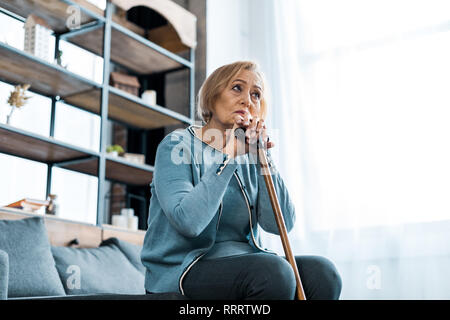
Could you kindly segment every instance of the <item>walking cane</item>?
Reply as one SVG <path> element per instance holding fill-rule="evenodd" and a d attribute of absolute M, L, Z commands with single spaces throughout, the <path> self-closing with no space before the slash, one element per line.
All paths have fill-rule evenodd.
<path fill-rule="evenodd" d="M 289 241 L 285 224 L 281 209 L 272 178 L 269 167 L 267 157 L 262 139 L 263 138 L 259 137 L 258 146 L 258 151 L 259 157 L 263 170 L 264 178 L 274 213 L 276 222 L 278 227 L 284 251 L 287 259 L 293 269 L 296 281 L 297 287 L 296 291 L 298 300 L 306 300 L 298 269 L 294 257 Z"/>

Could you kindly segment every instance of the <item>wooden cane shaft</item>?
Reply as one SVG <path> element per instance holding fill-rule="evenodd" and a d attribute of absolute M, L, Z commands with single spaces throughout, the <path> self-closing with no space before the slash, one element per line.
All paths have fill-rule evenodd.
<path fill-rule="evenodd" d="M 286 257 L 292 268 L 294 272 L 295 277 L 297 286 L 297 298 L 300 300 L 306 300 L 301 280 L 296 262 L 290 245 L 284 220 L 278 198 L 275 189 L 271 174 L 269 170 L 267 158 L 265 153 L 263 149 L 260 149 L 259 155 L 260 155 L 261 166 L 263 167 L 264 178 L 274 213 L 276 222 L 279 230 L 281 240 Z"/>

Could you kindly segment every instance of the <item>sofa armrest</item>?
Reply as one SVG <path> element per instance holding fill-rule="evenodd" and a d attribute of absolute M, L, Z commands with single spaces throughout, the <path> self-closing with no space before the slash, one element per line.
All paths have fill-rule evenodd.
<path fill-rule="evenodd" d="M 8 296 L 8 291 L 9 271 L 9 260 L 8 255 L 5 251 L 1 250 L 0 251 L 0 300 L 6 300 Z"/>

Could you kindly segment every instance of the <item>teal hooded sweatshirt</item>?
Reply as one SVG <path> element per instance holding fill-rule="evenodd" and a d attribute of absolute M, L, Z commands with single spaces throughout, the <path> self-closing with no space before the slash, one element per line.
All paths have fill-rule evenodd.
<path fill-rule="evenodd" d="M 254 155 L 246 154 L 232 158 L 207 144 L 197 137 L 191 126 L 185 129 L 179 129 L 167 135 L 157 147 L 153 179 L 150 185 L 151 191 L 148 225 L 141 254 L 141 261 L 146 268 L 145 287 L 148 292 L 177 292 L 184 294 L 182 282 L 185 276 L 196 262 L 211 250 L 215 243 L 223 206 L 222 200 L 231 180 L 236 179 L 240 190 L 230 195 L 233 202 L 226 204 L 229 210 L 247 210 L 249 217 L 250 230 L 246 238 L 250 247 L 257 252 L 274 253 L 261 247 L 258 231 L 259 227 L 270 233 L 279 234 L 260 164 Z M 288 232 L 292 229 L 295 221 L 295 210 L 283 180 L 276 169 L 268 151 L 268 157 L 272 178 Z"/>

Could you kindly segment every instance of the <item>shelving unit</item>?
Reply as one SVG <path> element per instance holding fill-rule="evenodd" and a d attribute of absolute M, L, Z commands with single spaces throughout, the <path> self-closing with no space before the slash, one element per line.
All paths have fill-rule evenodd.
<path fill-rule="evenodd" d="M 0 80 L 10 83 L 28 83 L 32 86 L 30 90 L 42 95 L 49 97 L 59 96 L 63 97 L 91 90 L 94 88 L 100 89 L 100 85 L 73 73 L 55 64 L 50 63 L 25 52 L 0 42 Z"/>
<path fill-rule="evenodd" d="M 154 129 L 172 125 L 191 124 L 194 119 L 194 96 L 195 44 L 189 48 L 190 54 L 190 61 L 170 51 L 162 46 L 173 47 L 173 42 L 167 46 L 162 42 L 157 44 L 144 37 L 147 33 L 143 29 L 121 17 L 114 14 L 114 3 L 123 7 L 123 1 L 115 0 L 108 1 L 104 11 L 84 0 L 18 0 L 6 1 L 0 0 L 0 11 L 22 21 L 30 14 L 35 14 L 45 19 L 53 30 L 56 41 L 56 52 L 62 39 L 103 57 L 103 82 L 100 84 L 78 75 L 56 64 L 51 63 L 0 42 L 0 80 L 12 84 L 30 83 L 30 91 L 52 98 L 50 133 L 49 137 L 41 136 L 4 124 L 0 124 L 0 152 L 48 164 L 47 187 L 47 195 L 51 189 L 51 173 L 54 166 L 87 174 L 98 177 L 97 225 L 103 225 L 105 213 L 105 180 L 137 186 L 148 186 L 152 179 L 153 173 L 153 166 L 133 163 L 119 157 L 112 157 L 106 154 L 107 119 L 118 122 L 131 128 L 145 129 Z M 138 97 L 108 85 L 112 63 L 126 69 L 135 74 L 147 75 L 157 73 L 165 73 L 185 69 L 189 69 L 189 117 L 173 111 L 166 106 L 150 105 Z M 101 121 L 100 150 L 91 151 L 53 139 L 55 122 L 55 106 L 58 100 L 98 115 Z M 74 6 L 79 10 L 81 27 L 70 31 L 66 26 L 69 6 Z M 154 39 L 164 39 L 155 32 L 174 32 L 175 28 L 169 27 L 152 30 Z M 186 11 L 185 22 L 195 25 L 195 17 Z M 187 47 L 180 37 L 178 47 Z M 176 7 L 182 14 L 184 9 Z M 168 38 L 174 38 L 172 33 Z"/>
<path fill-rule="evenodd" d="M 69 161 L 99 157 L 98 153 L 85 149 L 74 146 L 68 144 L 54 139 L 55 138 L 41 136 L 4 124 L 0 124 L 0 152 L 3 153 L 40 162 L 57 164 Z"/>

